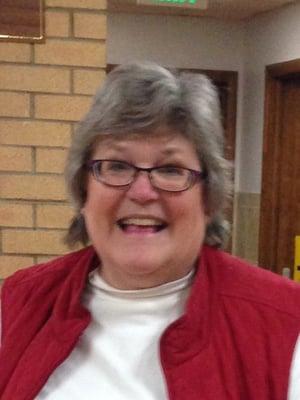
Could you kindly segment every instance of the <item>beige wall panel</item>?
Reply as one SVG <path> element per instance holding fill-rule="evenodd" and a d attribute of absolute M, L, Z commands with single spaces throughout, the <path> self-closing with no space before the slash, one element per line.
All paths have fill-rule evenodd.
<path fill-rule="evenodd" d="M 70 93 L 70 71 L 66 69 L 51 67 L 22 66 L 20 65 L 0 65 L 0 80 L 2 89 L 13 90 L 36 92 L 61 93 Z"/>
<path fill-rule="evenodd" d="M 92 9 L 105 10 L 107 7 L 107 1 L 105 0 L 45 0 L 47 8 L 48 7 L 60 7 L 75 8 Z"/>
<path fill-rule="evenodd" d="M 71 125 L 68 123 L 56 122 L 36 121 L 30 120 L 32 121 L 10 120 L 0 119 L 0 142 L 4 144 L 30 146 L 44 146 L 63 147 L 67 147 L 70 145 L 71 137 Z"/>
<path fill-rule="evenodd" d="M 258 261 L 258 245 L 259 223 L 260 194 L 250 193 L 236 193 L 236 218 L 234 239 L 233 244 L 234 250 L 234 254 L 251 262 L 256 264 Z"/>
<path fill-rule="evenodd" d="M 63 243 L 63 237 L 64 233 L 63 231 L 41 230 L 33 230 L 11 229 L 3 229 L 2 235 L 3 245 L 3 250 L 5 253 L 22 254 L 62 254 L 67 251 L 67 247 Z"/>
<path fill-rule="evenodd" d="M 0 116 L 13 117 L 29 117 L 30 113 L 30 100 L 28 94 L 15 93 L 9 92 L 0 92 Z"/>
<path fill-rule="evenodd" d="M 45 33 L 47 38 L 52 37 L 66 37 L 70 36 L 70 14 L 69 12 L 49 10 L 46 10 L 45 15 Z"/>
<path fill-rule="evenodd" d="M 81 12 L 74 12 L 74 36 L 80 38 L 103 39 L 105 39 L 107 35 L 107 22 L 106 24 L 107 19 L 106 15 L 97 14 L 93 13 Z"/>
<path fill-rule="evenodd" d="M 48 119 L 70 121 L 79 121 L 83 116 L 87 112 L 91 102 L 91 98 L 86 96 L 66 96 L 44 95 L 35 95 L 35 118 Z"/>
<path fill-rule="evenodd" d="M 10 203 L 0 203 L 0 225 L 8 227 L 33 227 L 33 206 L 31 205 L 20 204 Z"/>
<path fill-rule="evenodd" d="M 0 175 L 0 196 L 5 199 L 14 199 L 37 200 L 65 200 L 66 198 L 64 180 L 62 176 L 33 175 L 18 175 L 11 174 L 7 175 Z"/>
<path fill-rule="evenodd" d="M 47 204 L 49 205 L 37 205 L 37 226 L 41 228 L 63 228 L 61 229 L 67 228 L 71 220 L 74 215 L 74 210 L 70 206 L 62 205 L 53 205 Z"/>
<path fill-rule="evenodd" d="M 94 71 L 82 69 L 75 69 L 73 72 L 73 77 L 74 93 L 79 94 L 83 94 L 94 95 L 96 91 L 99 87 L 105 78 L 106 74 L 104 70 L 96 70 Z"/>
<path fill-rule="evenodd" d="M 63 173 L 66 161 L 67 151 L 62 149 L 39 149 L 39 147 L 36 151 L 36 171 L 39 172 L 62 173 Z"/>
<path fill-rule="evenodd" d="M 0 170 L 5 171 L 32 171 L 32 153 L 31 149 L 27 148 L 20 147 L 6 146 L 2 146 L 0 149 Z"/>
<path fill-rule="evenodd" d="M 51 258 L 71 250 L 63 244 L 62 239 L 74 212 L 67 202 L 63 171 L 68 148 L 77 122 L 88 110 L 93 95 L 105 75 L 106 59 L 106 11 L 107 5 L 105 0 L 45 0 L 45 24 L 46 38 L 45 42 L 32 44 L 26 43 L 0 42 L 0 144 L 0 232 L 0 280 L 22 267 Z"/>
<path fill-rule="evenodd" d="M 70 40 L 48 39 L 45 44 L 35 47 L 35 63 L 46 64 L 74 66 L 99 67 L 105 67 L 106 64 L 105 59 L 105 42 L 101 42 L 82 40 Z"/>
<path fill-rule="evenodd" d="M 9 276 L 18 270 L 22 268 L 28 267 L 34 263 L 34 258 L 31 256 L 17 256 L 5 255 L 1 255 L 0 258 L 0 277 L 3 279 Z"/>
<path fill-rule="evenodd" d="M 36 256 L 36 260 L 38 264 L 45 263 L 46 263 L 58 257 L 60 255 L 53 255 L 49 256 Z"/>
<path fill-rule="evenodd" d="M 1 61 L 18 63 L 19 62 L 25 63 L 29 63 L 31 59 L 31 46 L 30 44 L 7 42 L 0 42 L 0 59 Z"/>

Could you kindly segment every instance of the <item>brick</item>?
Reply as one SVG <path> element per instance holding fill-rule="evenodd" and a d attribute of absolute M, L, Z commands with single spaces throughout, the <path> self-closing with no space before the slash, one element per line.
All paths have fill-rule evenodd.
<path fill-rule="evenodd" d="M 95 95 L 96 89 L 100 86 L 104 79 L 106 74 L 104 70 L 97 70 L 95 71 L 82 69 L 78 69 L 73 71 L 74 92 L 77 94 L 82 94 Z"/>
<path fill-rule="evenodd" d="M 94 13 L 78 12 L 74 12 L 74 36 L 80 38 L 103 39 L 105 39 L 107 35 L 107 19 L 106 15 Z"/>
<path fill-rule="evenodd" d="M 73 96 L 41 95 L 35 95 L 35 114 L 36 118 L 47 119 L 61 120 L 70 121 L 79 121 L 88 110 L 91 102 L 91 98 L 86 96 Z"/>
<path fill-rule="evenodd" d="M 0 225 L 10 227 L 33 227 L 33 210 L 31 205 L 18 204 L 10 203 L 0 203 Z"/>
<path fill-rule="evenodd" d="M 32 154 L 31 149 L 28 148 L 3 146 L 0 149 L 0 170 L 5 171 L 32 171 Z"/>
<path fill-rule="evenodd" d="M 39 172 L 63 173 L 67 154 L 67 151 L 62 149 L 36 149 L 36 171 Z"/>
<path fill-rule="evenodd" d="M 48 9 L 45 13 L 45 33 L 47 38 L 52 37 L 68 37 L 70 32 L 70 16 L 68 12 L 49 10 Z"/>
<path fill-rule="evenodd" d="M 71 125 L 68 123 L 63 123 L 40 121 L 17 121 L 0 119 L 0 142 L 4 144 L 30 146 L 46 146 L 67 147 L 70 145 L 71 137 Z"/>
<path fill-rule="evenodd" d="M 25 94 L 6 92 L 0 92 L 0 116 L 19 117 L 29 117 L 30 111 L 29 95 Z"/>
<path fill-rule="evenodd" d="M 11 275 L 18 270 L 31 265 L 34 263 L 34 258 L 29 256 L 17 256 L 1 255 L 0 258 L 0 278 L 4 279 Z"/>
<path fill-rule="evenodd" d="M 21 199 L 44 200 L 65 200 L 66 198 L 64 183 L 64 180 L 62 176 L 32 175 L 16 175 L 12 174 L 8 175 L 2 174 L 0 177 L 0 196 L 4 199 Z"/>
<path fill-rule="evenodd" d="M 2 234 L 2 248 L 4 253 L 27 254 L 62 254 L 68 251 L 67 247 L 63 243 L 63 237 L 65 232 L 61 231 L 43 230 L 3 229 Z"/>
<path fill-rule="evenodd" d="M 50 64 L 76 66 L 97 67 L 105 67 L 106 63 L 105 58 L 105 49 L 106 47 L 104 42 L 100 42 L 84 40 L 70 40 L 48 39 L 45 43 L 35 47 L 35 62 L 42 64 Z"/>
<path fill-rule="evenodd" d="M 46 7 L 57 7 L 76 8 L 93 9 L 97 9 L 106 10 L 107 8 L 107 1 L 105 0 L 46 0 Z"/>
<path fill-rule="evenodd" d="M 31 56 L 31 46 L 30 44 L 20 43 L 16 43 L 0 42 L 0 59 L 1 61 L 12 62 L 30 62 Z"/>
<path fill-rule="evenodd" d="M 52 255 L 50 256 L 38 256 L 36 257 L 38 265 L 39 264 L 40 264 L 48 262 L 51 260 L 52 260 L 58 257 L 60 255 Z"/>
<path fill-rule="evenodd" d="M 70 93 L 70 71 L 62 68 L 48 67 L 25 66 L 21 65 L 0 65 L 0 75 L 1 89 L 27 91 L 33 92 L 66 93 Z"/>
<path fill-rule="evenodd" d="M 46 205 L 37 205 L 37 226 L 41 228 L 60 228 L 65 229 L 68 227 L 71 220 L 74 215 L 74 210 L 70 206 L 64 205 Z"/>

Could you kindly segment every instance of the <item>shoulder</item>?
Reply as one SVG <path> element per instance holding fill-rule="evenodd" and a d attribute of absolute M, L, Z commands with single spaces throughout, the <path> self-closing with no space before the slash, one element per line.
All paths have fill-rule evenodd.
<path fill-rule="evenodd" d="M 5 280 L 3 285 L 3 289 L 2 291 L 9 287 L 23 285 L 29 282 L 32 284 L 41 280 L 45 279 L 46 277 L 51 275 L 60 278 L 67 274 L 70 269 L 77 263 L 81 263 L 92 258 L 95 253 L 93 247 L 88 247 L 78 251 L 72 252 L 44 263 L 38 264 L 28 267 L 19 270 Z"/>
<path fill-rule="evenodd" d="M 212 273 L 218 289 L 219 295 L 224 297 L 252 303 L 259 305 L 268 307 L 279 312 L 288 313 L 292 316 L 300 319 L 300 311 L 299 307 L 300 301 L 300 285 L 289 279 L 283 277 L 270 271 L 251 264 L 245 261 L 219 250 L 209 248 L 205 250 L 208 255 L 208 261 L 213 264 Z"/>
<path fill-rule="evenodd" d="M 18 316 L 24 315 L 30 320 L 32 313 L 48 313 L 54 306 L 58 298 L 64 295 L 64 301 L 68 301 L 69 298 L 77 299 L 80 295 L 83 289 L 88 272 L 99 264 L 93 247 L 88 247 L 79 251 L 73 252 L 45 263 L 20 270 L 5 280 L 1 290 L 2 330 L 7 332 L 8 327 L 13 326 L 14 322 Z"/>

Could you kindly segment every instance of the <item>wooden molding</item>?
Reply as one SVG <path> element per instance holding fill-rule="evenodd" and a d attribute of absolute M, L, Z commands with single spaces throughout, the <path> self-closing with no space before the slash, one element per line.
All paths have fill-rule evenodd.
<path fill-rule="evenodd" d="M 300 75 L 300 59 L 282 63 L 269 65 L 265 70 L 265 93 L 264 116 L 263 158 L 262 176 L 261 197 L 259 239 L 259 263 L 262 267 L 271 269 L 276 272 L 278 267 L 276 262 L 277 256 L 278 232 L 279 220 L 278 216 L 279 200 L 278 190 L 280 171 L 280 136 L 282 120 L 281 115 L 283 82 L 291 76 Z"/>
<path fill-rule="evenodd" d="M 266 67 L 266 74 L 271 77 L 276 78 L 283 78 L 283 79 L 287 78 L 291 75 L 299 74 L 300 72 L 300 59 L 296 59 L 277 64 L 272 64 Z"/>
<path fill-rule="evenodd" d="M 43 0 L 1 0 L 0 24 L 0 40 L 5 41 L 39 42 L 44 40 L 43 28 L 44 24 L 43 7 Z"/>

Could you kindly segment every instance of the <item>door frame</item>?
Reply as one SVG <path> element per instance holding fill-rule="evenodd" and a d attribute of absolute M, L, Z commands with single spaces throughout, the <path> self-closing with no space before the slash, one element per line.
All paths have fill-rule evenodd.
<path fill-rule="evenodd" d="M 264 115 L 263 148 L 262 176 L 260 210 L 259 239 L 259 265 L 277 272 L 276 259 L 276 255 L 278 236 L 277 234 L 278 230 L 279 220 L 277 211 L 279 206 L 279 185 L 280 135 L 282 120 L 281 112 L 283 83 L 285 79 L 300 74 L 300 58 L 286 62 L 266 66 L 265 71 L 265 92 Z"/>

